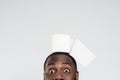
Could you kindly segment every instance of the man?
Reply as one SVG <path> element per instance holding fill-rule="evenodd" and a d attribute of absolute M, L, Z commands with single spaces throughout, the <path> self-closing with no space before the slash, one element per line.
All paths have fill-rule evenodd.
<path fill-rule="evenodd" d="M 70 55 L 68 54 L 70 53 L 62 52 L 55 52 L 51 54 L 46 58 L 44 65 L 44 80 L 78 80 L 79 74 L 79 72 L 77 70 L 77 65 L 75 59 Z"/>

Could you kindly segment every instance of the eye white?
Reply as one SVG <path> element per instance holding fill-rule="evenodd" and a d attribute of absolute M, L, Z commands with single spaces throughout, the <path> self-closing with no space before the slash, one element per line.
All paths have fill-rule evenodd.
<path fill-rule="evenodd" d="M 65 74 L 66 73 L 69 73 L 71 71 L 68 69 L 64 69 Z"/>
<path fill-rule="evenodd" d="M 51 69 L 47 72 L 50 74 L 56 73 L 55 72 L 55 70 L 53 69 Z"/>

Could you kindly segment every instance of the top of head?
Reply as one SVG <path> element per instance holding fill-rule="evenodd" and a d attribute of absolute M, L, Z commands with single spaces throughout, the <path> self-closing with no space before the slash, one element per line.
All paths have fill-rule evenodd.
<path fill-rule="evenodd" d="M 51 54 L 50 54 L 46 59 L 44 63 L 44 71 L 46 68 L 46 64 L 49 58 L 50 58 L 57 55 L 59 56 L 60 55 L 64 55 L 70 58 L 74 67 L 74 68 L 77 72 L 77 65 L 75 60 L 69 53 L 65 52 L 55 52 Z"/>

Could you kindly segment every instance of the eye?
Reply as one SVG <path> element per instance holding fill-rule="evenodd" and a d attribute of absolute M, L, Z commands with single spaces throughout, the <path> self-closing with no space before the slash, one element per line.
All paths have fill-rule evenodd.
<path fill-rule="evenodd" d="M 54 74 L 55 73 L 55 69 L 51 69 L 47 72 L 50 74 Z"/>
<path fill-rule="evenodd" d="M 64 69 L 64 71 L 62 72 L 68 73 L 71 71 L 68 69 Z"/>

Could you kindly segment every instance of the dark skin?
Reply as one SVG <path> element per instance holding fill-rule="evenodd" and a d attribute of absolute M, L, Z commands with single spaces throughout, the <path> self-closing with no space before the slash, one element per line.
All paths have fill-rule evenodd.
<path fill-rule="evenodd" d="M 69 57 L 65 55 L 61 54 L 59 55 L 55 55 L 50 57 L 47 61 L 45 65 L 44 78 L 44 80 L 78 80 L 79 75 L 78 71 L 75 70 L 75 66 L 74 66 L 72 61 L 70 57 Z"/>

